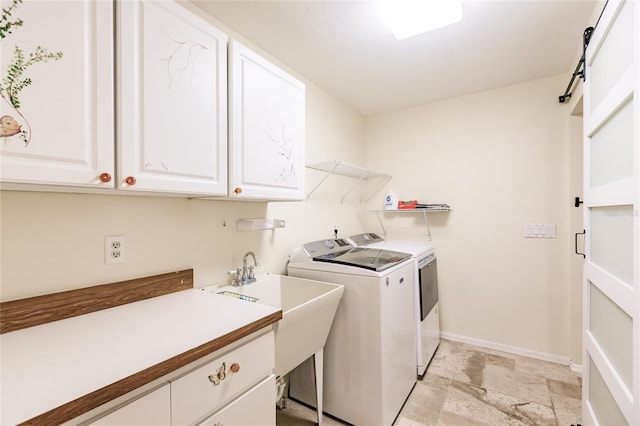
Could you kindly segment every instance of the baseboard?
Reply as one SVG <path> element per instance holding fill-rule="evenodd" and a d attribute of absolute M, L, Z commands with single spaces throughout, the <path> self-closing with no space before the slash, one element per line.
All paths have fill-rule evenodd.
<path fill-rule="evenodd" d="M 572 363 L 569 357 L 560 356 L 531 350 L 502 344 L 450 333 L 441 331 L 441 337 L 445 339 L 457 342 L 469 344 L 476 346 L 500 351 L 517 355 L 526 356 L 532 358 L 564 365 L 571 367 L 572 371 L 579 372 L 572 369 L 574 364 Z M 582 370 L 582 366 L 580 366 L 580 373 Z"/>
<path fill-rule="evenodd" d="M 577 364 L 572 361 L 571 360 L 569 366 L 571 371 L 578 374 L 582 374 L 583 372 L 583 368 L 582 364 Z"/>

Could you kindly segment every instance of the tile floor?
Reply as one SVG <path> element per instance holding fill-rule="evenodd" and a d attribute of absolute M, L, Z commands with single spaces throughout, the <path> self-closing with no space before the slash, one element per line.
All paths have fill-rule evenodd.
<path fill-rule="evenodd" d="M 442 340 L 440 345 L 422 380 L 419 379 L 394 424 L 400 426 L 434 425 L 439 426 L 487 425 L 568 426 L 580 423 L 581 415 L 581 376 L 570 371 L 568 367 L 552 363 L 455 342 Z M 286 408 L 277 412 L 277 426 L 315 425 L 315 411 L 288 399 Z M 344 425 L 339 421 L 325 415 L 322 423 L 327 426 Z"/>

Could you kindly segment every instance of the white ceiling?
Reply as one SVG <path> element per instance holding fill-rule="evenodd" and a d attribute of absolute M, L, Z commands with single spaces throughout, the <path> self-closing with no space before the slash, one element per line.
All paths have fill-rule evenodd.
<path fill-rule="evenodd" d="M 588 21 L 596 7 L 601 8 L 601 4 L 594 1 L 513 0 L 509 1 L 464 0 L 464 16 L 460 23 L 398 42 L 382 23 L 374 1 L 233 1 L 191 0 L 197 6 L 312 82 L 326 90 L 364 115 L 372 115 L 562 73 L 567 71 L 567 83 L 576 64 L 585 27 L 595 24 Z M 563 94 L 566 84 L 558 88 L 558 95 Z"/>

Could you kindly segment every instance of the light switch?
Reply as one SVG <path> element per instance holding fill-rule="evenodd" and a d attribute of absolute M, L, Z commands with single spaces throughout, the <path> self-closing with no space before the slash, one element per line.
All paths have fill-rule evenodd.
<path fill-rule="evenodd" d="M 543 224 L 525 223 L 524 230 L 524 238 L 556 238 L 556 224 Z"/>
<path fill-rule="evenodd" d="M 533 237 L 534 233 L 534 225 L 529 223 L 526 223 L 525 225 L 524 234 L 525 238 L 528 238 Z"/>
<path fill-rule="evenodd" d="M 545 232 L 546 238 L 556 238 L 556 225 L 554 224 L 546 224 L 545 227 Z"/>

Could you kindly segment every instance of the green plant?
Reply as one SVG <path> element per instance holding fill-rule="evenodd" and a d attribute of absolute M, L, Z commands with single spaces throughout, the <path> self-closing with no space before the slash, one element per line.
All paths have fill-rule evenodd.
<path fill-rule="evenodd" d="M 61 51 L 53 53 L 46 49 L 39 46 L 26 59 L 22 50 L 17 46 L 15 46 L 14 57 L 8 68 L 7 74 L 0 85 L 0 96 L 11 105 L 18 115 L 23 119 L 27 126 L 28 130 L 21 129 L 19 134 L 26 147 L 29 143 L 31 138 L 31 128 L 28 121 L 20 111 L 20 102 L 18 95 L 21 91 L 32 83 L 32 79 L 23 75 L 31 65 L 42 62 L 61 59 L 63 55 Z"/>
<path fill-rule="evenodd" d="M 23 25 L 23 21 L 19 18 L 12 21 L 10 20 L 12 13 L 16 9 L 18 4 L 22 3 L 23 0 L 13 0 L 10 6 L 2 9 L 2 14 L 0 17 L 0 38 L 3 39 L 12 32 L 12 27 L 19 27 Z"/>
<path fill-rule="evenodd" d="M 12 105 L 16 109 L 20 109 L 20 102 L 18 98 L 19 92 L 32 83 L 32 79 L 23 76 L 28 67 L 34 64 L 51 60 L 56 60 L 62 58 L 62 52 L 57 52 L 53 53 L 44 48 L 37 46 L 35 52 L 29 54 L 26 60 L 23 51 L 16 45 L 14 53 L 14 58 L 8 69 L 7 75 L 3 80 L 0 86 L 0 95 Z"/>
<path fill-rule="evenodd" d="M 25 75 L 28 68 L 36 63 L 47 62 L 53 60 L 59 60 L 63 56 L 62 52 L 51 52 L 47 49 L 39 46 L 36 47 L 35 51 L 25 56 L 24 52 L 17 46 L 15 46 L 13 59 L 8 67 L 6 76 L 2 80 L 0 84 L 0 95 L 15 111 L 22 119 L 26 125 L 26 130 L 17 125 L 9 132 L 2 128 L 2 136 L 11 136 L 17 133 L 27 147 L 31 139 L 31 127 L 28 121 L 20 111 L 21 104 L 18 96 L 20 92 L 28 86 L 32 84 L 32 80 Z M 23 25 L 23 21 L 19 18 L 13 21 L 9 20 L 18 5 L 24 0 L 13 0 L 10 6 L 2 9 L 2 14 L 0 18 L 0 35 L 2 39 L 12 32 L 12 27 L 19 27 Z M 7 116 L 2 116 L 5 118 L 13 120 L 13 117 Z"/>

